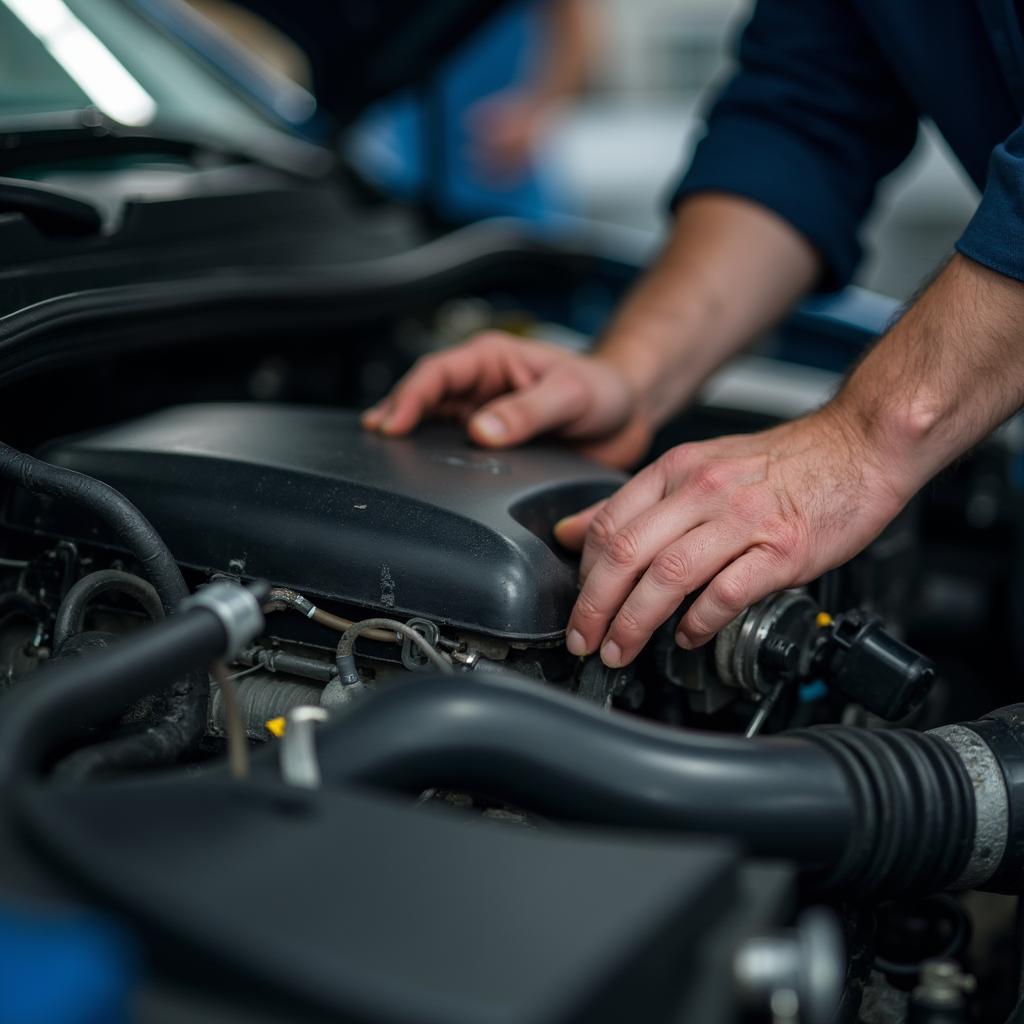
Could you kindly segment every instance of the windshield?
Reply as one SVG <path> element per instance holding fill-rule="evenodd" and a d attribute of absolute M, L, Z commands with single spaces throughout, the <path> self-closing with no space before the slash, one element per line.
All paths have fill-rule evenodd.
<path fill-rule="evenodd" d="M 162 126 L 242 145 L 271 130 L 288 127 L 232 83 L 222 70 L 150 19 L 130 0 L 0 0 L 0 117 L 11 118 L 94 107 L 113 120 L 129 126 Z M 160 0 L 169 14 L 183 18 L 187 10 L 173 0 Z"/>

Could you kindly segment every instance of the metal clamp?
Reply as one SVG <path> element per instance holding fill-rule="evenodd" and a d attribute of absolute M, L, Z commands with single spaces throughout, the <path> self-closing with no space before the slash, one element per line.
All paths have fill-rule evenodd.
<path fill-rule="evenodd" d="M 226 635 L 225 647 L 222 656 L 229 660 L 234 658 L 264 630 L 265 623 L 259 600 L 250 590 L 235 584 L 222 581 L 209 584 L 181 602 L 180 611 L 196 608 L 206 608 L 218 618 Z"/>

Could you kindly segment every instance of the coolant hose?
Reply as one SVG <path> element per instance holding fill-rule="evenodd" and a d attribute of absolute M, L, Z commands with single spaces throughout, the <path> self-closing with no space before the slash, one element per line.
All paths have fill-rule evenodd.
<path fill-rule="evenodd" d="M 887 890 L 943 888 L 963 871 L 973 839 L 971 783 L 952 748 L 936 737 L 907 731 L 890 732 L 879 743 L 868 729 L 833 730 L 826 741 L 811 733 L 758 740 L 664 727 L 599 709 L 571 697 L 506 677 L 468 680 L 437 676 L 391 686 L 357 705 L 324 730 L 319 744 L 321 771 L 326 781 L 363 784 L 414 795 L 432 786 L 479 793 L 560 820 L 645 829 L 672 830 L 736 837 L 751 854 L 794 860 L 817 873 L 828 887 Z"/>
<path fill-rule="evenodd" d="M 77 581 L 68 591 L 60 605 L 55 619 L 52 644 L 55 653 L 59 653 L 61 646 L 70 638 L 80 633 L 84 627 L 86 613 L 90 603 L 98 597 L 107 593 L 119 593 L 131 597 L 146 613 L 151 621 L 161 621 L 165 616 L 164 608 L 152 584 L 130 573 L 109 569 L 93 572 Z"/>
<path fill-rule="evenodd" d="M 173 613 L 188 593 L 182 573 L 165 543 L 143 514 L 120 492 L 103 482 L 78 472 L 41 461 L 0 443 L 0 479 L 6 479 L 34 494 L 43 495 L 87 509 L 106 525 L 139 563 L 141 571 L 154 587 L 167 614 Z M 205 729 L 209 691 L 209 678 L 205 669 L 191 671 L 179 679 L 169 680 L 164 719 L 143 733 L 116 741 L 105 754 L 102 747 L 91 750 L 77 771 L 83 775 L 114 766 L 133 767 L 176 760 L 199 742 Z"/>
<path fill-rule="evenodd" d="M 110 485 L 76 471 L 41 461 L 0 443 L 0 476 L 36 495 L 43 495 L 88 509 L 109 528 L 139 563 L 144 576 L 153 584 L 167 613 L 172 613 L 188 593 L 181 571 L 160 536 L 141 512 L 123 495 Z"/>

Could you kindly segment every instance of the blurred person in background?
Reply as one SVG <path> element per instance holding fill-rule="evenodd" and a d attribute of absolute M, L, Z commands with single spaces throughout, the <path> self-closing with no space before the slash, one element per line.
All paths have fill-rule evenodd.
<path fill-rule="evenodd" d="M 357 166 L 379 187 L 398 198 L 424 201 L 434 214 L 447 221 L 464 222 L 491 216 L 509 215 L 542 222 L 568 209 L 571 200 L 560 190 L 556 175 L 544 160 L 544 143 L 565 103 L 585 88 L 598 37 L 593 0 L 518 0 L 493 18 L 449 58 L 441 70 L 425 86 L 379 103 L 354 127 L 349 150 Z"/>
<path fill-rule="evenodd" d="M 633 466 L 645 453 L 654 432 L 692 399 L 711 372 L 778 321 L 805 294 L 847 284 L 859 259 L 858 231 L 881 179 L 909 156 L 923 115 L 933 121 L 984 196 L 954 255 L 900 320 L 857 366 L 833 400 L 811 415 L 764 432 L 676 447 L 642 470 L 611 499 L 558 524 L 558 539 L 581 552 L 581 592 L 567 627 L 567 645 L 575 655 L 598 651 L 608 666 L 627 665 L 688 595 L 696 597 L 677 628 L 676 641 L 687 649 L 703 644 L 745 609 L 770 593 L 809 582 L 863 550 L 931 477 L 1024 405 L 1024 30 L 1020 3 L 998 0 L 760 0 L 742 39 L 739 68 L 710 115 L 707 132 L 675 196 L 673 230 L 662 253 L 588 356 L 494 332 L 421 361 L 364 419 L 366 427 L 394 437 L 407 434 L 424 416 L 457 409 L 476 443 L 497 449 L 551 433 L 614 465 Z"/>

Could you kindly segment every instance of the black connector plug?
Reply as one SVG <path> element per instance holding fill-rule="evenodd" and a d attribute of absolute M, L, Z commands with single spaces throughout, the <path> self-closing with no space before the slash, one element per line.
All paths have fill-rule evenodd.
<path fill-rule="evenodd" d="M 889 721 L 901 719 L 918 707 L 927 695 L 934 681 L 935 671 L 932 661 L 885 632 L 880 617 L 858 610 L 838 615 L 829 628 L 829 635 L 818 651 L 815 661 L 819 672 L 829 685 L 839 690 L 871 712 Z"/>

